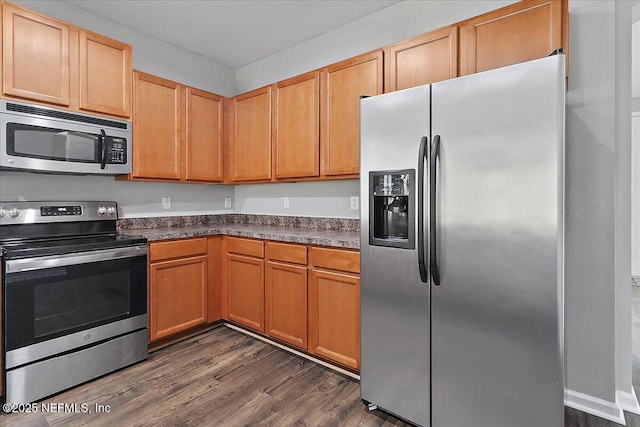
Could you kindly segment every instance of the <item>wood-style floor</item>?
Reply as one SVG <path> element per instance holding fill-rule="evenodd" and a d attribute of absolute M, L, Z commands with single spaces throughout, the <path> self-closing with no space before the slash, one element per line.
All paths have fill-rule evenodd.
<path fill-rule="evenodd" d="M 66 403 L 77 404 L 79 413 L 57 413 L 5 414 L 0 416 L 0 426 L 106 426 L 111 427 L 128 426 L 387 426 L 408 424 L 379 411 L 368 412 L 360 400 L 358 382 L 333 371 L 226 327 L 220 327 L 151 354 L 148 360 L 47 399 L 40 403 Z M 81 413 L 83 402 L 92 411 L 96 405 L 110 405 L 110 413 Z"/>
<path fill-rule="evenodd" d="M 333 371 L 226 327 L 220 327 L 150 354 L 148 360 L 52 397 L 39 403 L 61 403 L 74 404 L 78 412 L 40 413 L 17 413 L 0 415 L 0 427 L 22 426 L 36 427 L 57 426 L 230 426 L 408 426 L 404 422 L 380 411 L 368 412 L 360 400 L 358 382 Z M 633 285 L 633 381 L 636 394 L 640 397 L 640 287 Z M 565 409 L 565 427 L 616 427 L 620 425 L 569 408 Z M 625 413 L 627 426 L 640 427 L 640 415 Z M 109 413 L 96 413 L 95 405 L 109 405 Z M 86 408 L 93 413 L 84 413 Z"/>

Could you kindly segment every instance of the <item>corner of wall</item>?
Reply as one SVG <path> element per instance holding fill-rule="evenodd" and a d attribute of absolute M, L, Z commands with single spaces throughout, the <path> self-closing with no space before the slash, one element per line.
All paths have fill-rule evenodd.
<path fill-rule="evenodd" d="M 565 392 L 565 405 L 574 409 L 591 414 L 596 416 L 622 425 L 626 425 L 623 409 L 618 402 L 611 402 L 592 396 L 566 389 Z"/>

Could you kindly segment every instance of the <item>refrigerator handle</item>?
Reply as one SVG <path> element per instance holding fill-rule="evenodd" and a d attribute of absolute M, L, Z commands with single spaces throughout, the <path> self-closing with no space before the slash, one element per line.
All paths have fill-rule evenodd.
<path fill-rule="evenodd" d="M 437 238 L 436 231 L 436 161 L 439 154 L 440 135 L 435 135 L 432 142 L 429 163 L 430 182 L 429 201 L 430 216 L 429 217 L 429 264 L 430 272 L 434 285 L 439 286 L 440 284 L 440 278 L 437 261 L 436 242 Z"/>
<path fill-rule="evenodd" d="M 418 210 L 417 214 L 418 220 L 418 264 L 421 280 L 424 284 L 428 282 L 428 278 L 425 255 L 424 222 L 424 186 L 425 178 L 424 174 L 425 162 L 428 154 L 427 149 L 428 137 L 422 136 L 419 148 L 418 171 Z"/>

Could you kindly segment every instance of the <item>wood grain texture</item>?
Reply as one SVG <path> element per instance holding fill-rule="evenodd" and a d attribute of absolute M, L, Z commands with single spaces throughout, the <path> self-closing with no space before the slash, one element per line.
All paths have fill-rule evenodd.
<path fill-rule="evenodd" d="M 265 332 L 264 313 L 264 261 L 261 259 L 227 253 L 226 260 L 228 299 L 228 319 L 239 324 L 261 333 Z"/>
<path fill-rule="evenodd" d="M 271 179 L 271 136 L 272 132 L 271 101 L 271 85 L 232 98 L 230 112 L 229 151 L 229 182 L 250 181 L 263 181 Z"/>
<path fill-rule="evenodd" d="M 311 362 L 225 327 L 220 327 L 150 354 L 148 360 L 44 400 L 43 402 L 87 403 L 93 408 L 96 404 L 110 405 L 110 412 L 88 414 L 67 412 L 0 415 L 0 424 L 7 427 L 66 426 L 87 426 L 102 427 L 125 426 L 329 426 L 407 426 L 409 425 L 381 411 L 368 412 L 360 400 L 358 382 Z"/>
<path fill-rule="evenodd" d="M 259 258 L 264 258 L 264 242 L 260 240 L 242 238 L 232 237 L 225 237 L 227 242 L 226 249 L 228 253 L 234 253 Z"/>
<path fill-rule="evenodd" d="M 3 94 L 7 95 L 66 107 L 70 107 L 70 69 L 77 64 L 71 64 L 70 49 L 70 37 L 71 27 L 67 24 L 10 4 L 2 4 L 3 17 Z"/>
<path fill-rule="evenodd" d="M 426 33 L 410 39 L 385 47 L 385 65 L 386 69 L 385 76 L 386 80 L 385 93 L 458 77 L 458 27 L 454 25 Z"/>
<path fill-rule="evenodd" d="M 46 404 L 59 403 L 76 404 L 87 403 L 92 409 L 97 405 L 110 405 L 110 412 L 76 413 L 72 412 L 0 414 L 0 425 L 7 427 L 90 426 L 95 427 L 128 426 L 132 427 L 153 426 L 163 427 L 186 426 L 310 426 L 381 427 L 394 426 L 410 427 L 407 423 L 379 410 L 369 412 L 361 401 L 359 383 L 340 374 L 241 333 L 222 326 L 149 354 L 148 360 L 55 395 L 40 402 Z M 618 427 L 618 424 L 569 408 L 565 408 L 565 427 Z M 626 412 L 625 416 L 628 426 L 640 426 L 640 416 Z M 636 379 L 639 359 L 634 358 L 634 383 Z"/>
<path fill-rule="evenodd" d="M 324 268 L 333 270 L 344 271 L 358 274 L 360 271 L 360 255 L 358 250 L 351 250 L 333 249 L 317 247 L 310 247 L 309 252 L 310 261 L 309 263 L 315 267 Z"/>
<path fill-rule="evenodd" d="M 215 236 L 207 238 L 208 273 L 207 292 L 207 320 L 209 323 L 217 321 L 223 318 L 223 302 L 226 296 L 226 292 L 224 292 L 223 279 L 223 263 L 224 255 L 222 247 L 223 236 Z"/>
<path fill-rule="evenodd" d="M 157 340 L 202 324 L 207 323 L 207 255 L 182 258 L 150 264 L 149 324 L 149 342 Z"/>
<path fill-rule="evenodd" d="M 202 255 L 207 253 L 207 238 L 194 238 L 192 239 L 184 239 L 156 242 L 151 242 L 149 246 L 149 261 L 152 262 L 169 259 L 186 257 L 189 256 Z"/>
<path fill-rule="evenodd" d="M 270 260 L 282 261 L 296 264 L 307 265 L 307 246 L 294 244 L 267 241 L 265 245 L 266 258 Z"/>
<path fill-rule="evenodd" d="M 186 86 L 186 125 L 185 148 L 185 169 L 184 178 L 189 181 L 218 182 L 223 181 L 223 115 L 224 109 L 222 97 L 214 94 L 192 88 Z"/>
<path fill-rule="evenodd" d="M 272 261 L 268 261 L 265 270 L 265 312 L 266 334 L 271 337 L 302 349 L 307 350 L 307 266 L 303 266 Z"/>
<path fill-rule="evenodd" d="M 135 70 L 134 75 L 134 91 L 133 142 L 133 178 L 142 178 L 180 180 L 181 173 L 184 119 L 184 94 L 183 87 L 174 82 Z"/>
<path fill-rule="evenodd" d="M 563 22 L 567 22 L 563 15 L 563 0 L 525 0 L 479 16 L 468 21 L 467 28 L 467 52 L 468 60 L 467 67 L 470 74 L 547 56 L 554 50 L 561 47 L 567 50 L 563 29 Z"/>
<path fill-rule="evenodd" d="M 309 270 L 309 297 L 308 301 L 309 307 L 308 330 L 309 347 L 310 352 L 351 368 L 359 370 L 360 364 L 360 278 L 356 275 L 314 269 Z"/>
<path fill-rule="evenodd" d="M 359 173 L 360 125 L 360 97 L 377 95 L 383 93 L 383 50 L 377 50 L 328 66 L 322 70 L 321 93 L 321 147 L 322 151 L 321 164 L 321 175 L 326 176 L 338 176 L 355 174 Z"/>
<path fill-rule="evenodd" d="M 282 178 L 318 176 L 320 168 L 319 152 L 320 140 L 319 123 L 320 119 L 319 74 L 316 70 L 273 84 L 273 129 L 272 136 L 273 158 L 273 174 L 276 179 Z"/>
<path fill-rule="evenodd" d="M 132 106 L 132 47 L 122 42 L 97 34 L 83 30 L 78 32 L 79 50 L 79 108 L 86 111 L 109 114 L 127 118 L 131 116 Z"/>

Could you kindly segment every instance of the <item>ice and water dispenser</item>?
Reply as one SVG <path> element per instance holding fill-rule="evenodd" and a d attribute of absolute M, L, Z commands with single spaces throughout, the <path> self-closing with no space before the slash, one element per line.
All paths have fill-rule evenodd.
<path fill-rule="evenodd" d="M 415 249 L 415 197 L 414 193 L 415 183 L 415 169 L 392 171 L 375 171 L 369 173 L 370 187 L 370 198 L 369 203 L 370 211 L 369 245 L 382 246 L 411 249 Z"/>

